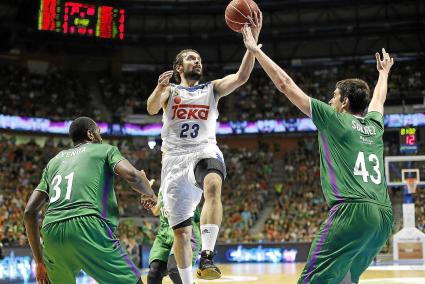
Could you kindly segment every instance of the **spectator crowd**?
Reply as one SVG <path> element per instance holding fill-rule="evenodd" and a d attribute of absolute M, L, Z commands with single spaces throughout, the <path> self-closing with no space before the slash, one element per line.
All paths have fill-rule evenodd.
<path fill-rule="evenodd" d="M 266 149 L 249 150 L 242 148 L 230 148 L 225 145 L 220 145 L 225 157 L 228 176 L 223 185 L 222 195 L 224 215 L 218 242 L 260 242 L 311 241 L 327 215 L 328 209 L 320 187 L 319 157 L 317 153 L 317 143 L 314 138 L 302 139 L 295 150 L 285 153 L 282 160 L 277 160 L 276 155 Z M 33 140 L 19 144 L 13 136 L 0 136 L 0 240 L 4 246 L 14 246 L 25 245 L 27 241 L 23 224 L 23 212 L 29 196 L 40 180 L 42 170 L 49 160 L 59 151 L 68 147 L 65 143 L 55 144 L 50 139 L 42 146 Z M 135 244 L 149 244 L 153 242 L 158 228 L 158 220 L 140 206 L 138 195 L 124 182 L 118 178 L 115 186 L 121 217 L 127 217 L 121 223 L 118 230 L 119 236 L 129 249 L 134 249 Z M 158 145 L 153 149 L 122 140 L 117 143 L 121 151 L 137 168 L 146 170 L 148 176 L 157 179 L 154 185 L 155 190 L 160 187 L 161 153 Z M 424 207 L 425 195 L 419 190 L 416 197 L 417 225 L 421 230 L 425 231 Z M 273 208 L 263 224 L 258 224 L 259 217 L 266 207 Z M 137 226 L 131 217 L 141 217 L 144 224 Z M 253 235 L 252 229 L 256 224 L 264 229 Z M 386 155 L 395 150 L 391 145 L 386 144 Z"/>
<path fill-rule="evenodd" d="M 83 115 L 92 117 L 96 119 L 109 120 L 116 122 L 123 122 L 129 114 L 147 115 L 146 102 L 148 97 L 156 85 L 160 70 L 129 72 L 122 72 L 118 75 L 112 76 L 99 73 L 88 77 L 84 75 L 71 73 L 53 69 L 43 74 L 35 74 L 22 67 L 0 64 L 0 114 L 42 117 L 58 120 L 65 119 L 70 119 Z M 282 119 L 300 117 L 304 116 L 283 95 L 278 92 L 271 81 L 262 70 L 254 70 L 249 81 L 231 95 L 225 98 L 219 103 L 220 121 Z M 365 80 L 369 85 L 372 91 L 377 79 L 377 72 L 374 62 L 367 63 L 356 61 L 351 61 L 338 64 L 303 66 L 290 65 L 285 68 L 297 84 L 309 95 L 321 100 L 328 100 L 334 91 L 336 82 L 343 79 L 357 77 Z M 414 61 L 400 61 L 394 67 L 389 82 L 389 93 L 387 105 L 422 104 L 425 96 L 423 61 L 418 59 Z M 208 71 L 202 80 L 207 81 L 227 75 L 223 71 Z M 96 101 L 93 93 L 99 94 Z M 91 77 L 97 77 L 97 81 Z"/>

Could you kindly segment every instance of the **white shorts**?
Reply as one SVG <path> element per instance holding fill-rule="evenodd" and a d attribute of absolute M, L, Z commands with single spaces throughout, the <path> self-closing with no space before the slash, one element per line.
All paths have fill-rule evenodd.
<path fill-rule="evenodd" d="M 201 160 L 207 158 L 218 158 L 224 162 L 223 155 L 219 148 L 215 145 L 211 144 L 198 151 L 180 155 L 166 154 L 162 161 L 161 184 L 161 188 L 164 205 L 164 210 L 171 228 L 185 221 L 193 216 L 195 210 L 201 199 L 203 191 L 196 184 L 194 170 L 197 163 Z"/>

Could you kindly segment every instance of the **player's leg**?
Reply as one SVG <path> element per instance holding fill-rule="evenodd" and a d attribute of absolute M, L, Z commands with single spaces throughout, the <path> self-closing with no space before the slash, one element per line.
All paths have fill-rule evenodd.
<path fill-rule="evenodd" d="M 193 252 L 192 262 L 192 266 L 195 265 L 198 256 L 201 248 L 201 239 L 199 226 L 196 222 L 192 222 L 192 233 L 191 244 Z M 174 252 L 172 252 L 169 256 L 167 264 L 167 268 L 168 274 L 170 278 L 173 282 L 175 284 L 182 284 L 182 280 L 181 280 L 177 266 L 176 260 L 175 259 Z"/>
<path fill-rule="evenodd" d="M 47 225 L 47 226 L 42 229 L 43 245 L 44 243 L 43 254 L 43 258 L 47 271 L 49 279 L 51 284 L 62 283 L 76 283 L 76 277 L 80 270 L 81 269 L 76 261 L 73 253 L 75 249 L 66 241 L 67 221 L 63 221 Z"/>
<path fill-rule="evenodd" d="M 184 284 L 193 284 L 192 263 L 191 265 L 192 257 L 191 241 L 192 231 L 192 219 L 196 207 L 199 203 L 202 196 L 202 190 L 195 185 L 195 181 L 193 175 L 193 166 L 194 155 L 187 155 L 176 157 L 167 157 L 163 163 L 164 173 L 163 175 L 165 179 L 163 184 L 161 185 L 162 189 L 164 205 L 164 209 L 168 219 L 169 225 L 173 228 L 174 236 L 174 251 L 179 273 Z"/>
<path fill-rule="evenodd" d="M 84 271 L 99 283 L 112 283 L 117 284 L 138 283 L 142 283 L 139 270 L 130 259 L 126 251 L 105 221 L 95 216 L 85 216 L 83 217 L 75 218 L 74 229 L 76 253 Z"/>
<path fill-rule="evenodd" d="M 166 276 L 167 272 L 167 262 L 166 262 L 159 260 L 152 260 L 154 261 L 150 262 L 148 275 L 147 276 L 147 284 L 161 284 L 164 277 Z"/>
<path fill-rule="evenodd" d="M 173 237 L 169 238 L 167 230 L 170 228 L 161 228 L 156 237 L 153 245 L 150 251 L 149 258 L 149 270 L 147 278 L 147 284 L 155 284 L 162 283 L 162 279 L 167 275 L 167 264 L 168 258 L 172 247 L 173 241 Z"/>
<path fill-rule="evenodd" d="M 201 251 L 202 245 L 200 228 L 199 223 L 193 222 L 192 225 L 192 238 L 191 240 L 193 253 L 192 264 L 195 265 L 199 255 Z"/>
<path fill-rule="evenodd" d="M 177 263 L 174 254 L 171 254 L 168 259 L 167 266 L 168 275 L 174 284 L 183 284 L 177 267 Z"/>
<path fill-rule="evenodd" d="M 374 258 L 381 250 L 390 236 L 392 231 L 393 222 L 392 211 L 390 208 L 381 207 L 373 205 L 375 207 L 377 207 L 376 210 L 372 210 L 369 208 L 365 208 L 367 211 L 364 213 L 370 215 L 374 212 L 380 216 L 381 220 L 380 224 L 377 224 L 377 230 L 373 238 L 371 239 L 354 260 L 350 270 L 351 272 L 351 282 L 357 284 L 362 273 L 369 267 L 372 262 Z"/>
<path fill-rule="evenodd" d="M 173 225 L 174 237 L 174 247 L 173 247 L 178 269 L 181 279 L 183 284 L 193 284 L 192 263 L 192 250 L 191 246 L 192 226 L 192 218 L 190 218 L 174 226 Z"/>
<path fill-rule="evenodd" d="M 312 245 L 306 265 L 298 282 L 300 284 L 317 284 L 321 283 L 334 284 L 340 284 L 350 269 L 356 256 L 361 252 L 364 246 L 369 243 L 375 232 L 380 220 L 369 215 L 363 214 L 363 203 L 356 204 L 352 203 L 343 203 L 334 206 L 330 211 L 327 219 L 321 228 Z"/>
<path fill-rule="evenodd" d="M 202 247 L 200 263 L 197 272 L 198 278 L 213 280 L 221 277 L 221 271 L 213 264 L 214 250 L 219 231 L 219 226 L 221 225 L 223 213 L 223 209 L 221 199 L 221 193 L 222 183 L 225 176 L 226 175 L 224 163 L 218 159 L 214 158 L 207 158 L 199 161 L 195 168 L 195 177 L 197 184 L 203 186 L 204 196 L 205 201 L 202 209 L 201 218 L 201 231 Z"/>

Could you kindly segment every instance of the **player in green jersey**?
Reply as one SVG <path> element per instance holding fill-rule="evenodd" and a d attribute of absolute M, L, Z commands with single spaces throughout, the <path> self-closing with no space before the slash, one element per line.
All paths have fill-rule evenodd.
<path fill-rule="evenodd" d="M 156 216 L 160 216 L 160 227 L 149 255 L 149 270 L 147 278 L 147 284 L 161 284 L 164 277 L 168 274 L 174 284 L 181 284 L 182 282 L 177 266 L 173 251 L 174 235 L 173 231 L 169 224 L 168 220 L 164 211 L 161 190 L 158 195 L 158 203 L 151 209 L 153 214 Z M 197 207 L 194 213 L 194 216 L 192 220 L 192 238 L 191 238 L 193 254 L 192 265 L 195 264 L 201 248 L 200 218 L 201 210 Z"/>
<path fill-rule="evenodd" d="M 83 270 L 100 283 L 142 283 L 139 271 L 130 259 L 114 233 L 118 225 L 119 218 L 117 202 L 114 190 L 114 174 L 118 175 L 128 182 L 133 189 L 141 194 L 148 206 L 154 206 L 156 198 L 143 171 L 136 170 L 120 153 L 117 147 L 101 143 L 100 129 L 92 119 L 85 117 L 80 117 L 73 121 L 70 127 L 69 134 L 75 146 L 67 150 L 63 150 L 50 160 L 43 172 L 40 183 L 32 194 L 25 209 L 24 219 L 29 241 L 36 263 L 36 273 L 37 283 L 75 283 L 78 272 Z M 48 204 L 42 227 L 40 232 L 37 217 L 38 212 L 47 202 Z M 43 251 L 40 242 L 40 233 L 43 239 Z"/>
<path fill-rule="evenodd" d="M 369 88 L 364 81 L 357 79 L 349 79 L 338 82 L 332 98 L 328 104 L 309 97 L 297 86 L 291 78 L 258 47 L 249 28 L 245 27 L 243 31 L 245 45 L 255 56 L 275 85 L 296 106 L 304 113 L 311 118 L 318 129 L 322 188 L 330 210 L 327 220 L 323 224 L 311 247 L 307 263 L 298 282 L 300 284 L 323 284 L 358 283 L 360 275 L 367 268 L 390 236 L 393 220 L 391 203 L 388 194 L 384 176 L 383 145 L 384 122 L 383 112 L 387 91 L 387 82 L 389 73 L 394 61 L 383 48 L 383 60 L 376 54 L 377 66 L 379 78 L 371 100 Z"/>

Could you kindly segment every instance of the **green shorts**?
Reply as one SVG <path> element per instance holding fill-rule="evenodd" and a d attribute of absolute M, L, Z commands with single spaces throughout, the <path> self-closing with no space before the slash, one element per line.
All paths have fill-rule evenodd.
<path fill-rule="evenodd" d="M 393 218 L 391 208 L 371 203 L 341 203 L 332 207 L 325 222 L 322 225 L 311 246 L 306 265 L 297 284 L 339 284 L 349 271 L 351 274 L 351 282 L 358 283 L 360 276 L 368 267 L 384 245 L 392 232 Z"/>
<path fill-rule="evenodd" d="M 83 216 L 73 218 L 58 222 L 48 224 L 42 228 L 41 232 L 44 242 L 43 258 L 46 266 L 50 282 L 54 284 L 65 284 L 76 283 L 76 275 L 82 270 L 98 282 L 104 284 L 104 283 L 125 284 L 138 282 L 140 278 L 140 274 L 138 269 L 132 262 L 114 234 L 105 221 L 98 217 L 94 216 Z"/>
<path fill-rule="evenodd" d="M 156 237 L 153 245 L 150 251 L 149 258 L 149 265 L 152 261 L 157 260 L 167 263 L 173 246 L 174 236 L 173 230 L 169 227 L 161 227 Z M 200 229 L 198 225 L 192 224 L 192 236 L 191 240 L 193 255 L 192 262 L 193 266 L 196 262 L 198 256 L 201 249 L 201 238 Z"/>

